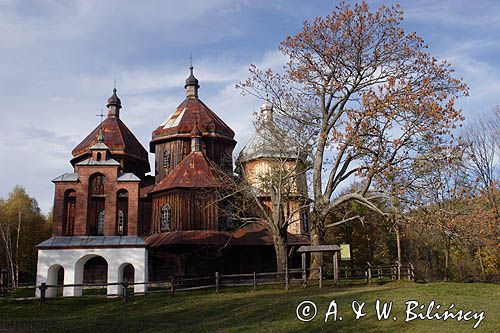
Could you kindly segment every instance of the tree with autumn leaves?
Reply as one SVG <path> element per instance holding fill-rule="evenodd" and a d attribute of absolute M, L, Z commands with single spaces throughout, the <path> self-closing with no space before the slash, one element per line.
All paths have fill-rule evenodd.
<path fill-rule="evenodd" d="M 42 241 L 50 237 L 51 229 L 50 221 L 41 212 L 37 202 L 34 198 L 29 196 L 24 188 L 20 186 L 16 186 L 10 193 L 6 200 L 0 198 L 0 268 L 8 270 L 10 282 L 15 286 L 22 282 L 32 282 L 35 280 L 37 255 L 35 246 Z"/>
<path fill-rule="evenodd" d="M 384 212 L 374 203 L 381 195 L 375 183 L 400 170 L 409 169 L 423 157 L 438 154 L 455 144 L 450 132 L 463 120 L 460 110 L 455 107 L 455 98 L 467 95 L 467 86 L 455 76 L 450 63 L 438 60 L 429 53 L 423 39 L 415 33 L 408 33 L 402 28 L 403 13 L 398 5 L 371 10 L 365 1 L 352 5 L 342 2 L 329 15 L 305 22 L 302 31 L 294 36 L 287 37 L 280 45 L 280 50 L 289 60 L 281 72 L 251 66 L 249 79 L 238 85 L 244 92 L 272 102 L 277 118 L 290 119 L 290 123 L 300 123 L 304 129 L 298 139 L 307 150 L 307 157 L 311 164 L 311 238 L 313 246 L 323 244 L 327 218 L 337 206 L 353 201 L 384 216 Z M 336 195 L 354 176 L 362 184 L 357 191 Z M 312 269 L 322 264 L 322 257 L 318 255 L 313 258 Z"/>

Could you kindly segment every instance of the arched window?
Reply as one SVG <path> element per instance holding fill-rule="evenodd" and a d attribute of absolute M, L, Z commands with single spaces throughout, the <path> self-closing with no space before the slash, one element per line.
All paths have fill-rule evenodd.
<path fill-rule="evenodd" d="M 101 161 L 101 152 L 97 152 L 96 156 L 97 160 L 97 161 Z"/>
<path fill-rule="evenodd" d="M 118 235 L 127 235 L 127 227 L 128 205 L 128 191 L 122 189 L 117 192 L 117 198 L 116 233 Z"/>
<path fill-rule="evenodd" d="M 105 176 L 101 174 L 95 174 L 91 176 L 90 187 L 90 194 L 94 196 L 104 195 Z"/>
<path fill-rule="evenodd" d="M 73 236 L 74 232 L 75 217 L 76 203 L 76 191 L 72 189 L 65 191 L 64 202 L 64 206 L 63 229 L 63 236 Z"/>
<path fill-rule="evenodd" d="M 163 167 L 165 168 L 169 168 L 170 166 L 170 154 L 168 150 L 166 150 L 165 152 L 164 150 L 163 157 Z"/>
<path fill-rule="evenodd" d="M 124 212 L 121 210 L 118 211 L 117 222 L 117 231 L 118 235 L 122 235 L 124 234 L 125 218 Z"/>
<path fill-rule="evenodd" d="M 97 235 L 103 235 L 104 233 L 104 212 L 103 210 L 98 213 L 97 228 Z"/>
<path fill-rule="evenodd" d="M 161 214 L 160 229 L 163 233 L 163 231 L 168 231 L 170 230 L 171 216 L 171 209 L 169 205 L 167 204 L 166 204 L 162 206 L 161 210 Z"/>

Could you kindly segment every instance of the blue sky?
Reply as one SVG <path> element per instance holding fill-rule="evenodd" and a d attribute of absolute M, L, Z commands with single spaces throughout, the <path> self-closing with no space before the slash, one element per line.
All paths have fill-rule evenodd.
<path fill-rule="evenodd" d="M 5 197 L 16 184 L 24 185 L 30 194 L 35 196 L 44 212 L 49 210 L 53 201 L 53 185 L 50 180 L 70 169 L 71 150 L 100 122 L 96 116 L 105 105 L 117 76 L 117 88 L 123 104 L 122 119 L 147 148 L 152 130 L 167 117 L 184 98 L 183 80 L 188 76 L 189 52 L 193 54 L 195 73 L 201 84 L 200 97 L 236 131 L 239 151 L 253 131 L 252 115 L 261 103 L 257 99 L 242 96 L 234 87 L 235 83 L 247 78 L 249 65 L 279 68 L 285 61 L 276 48 L 281 40 L 300 31 L 304 20 L 326 15 L 335 5 L 337 1 L 223 1 L 37 1 L 0 0 L 0 197 Z M 458 101 L 468 120 L 500 103 L 500 1 L 414 1 L 400 1 L 405 14 L 404 29 L 419 33 L 430 46 L 430 51 L 438 58 L 447 59 L 470 86 L 470 97 Z M 368 1 L 371 9 L 394 1 Z"/>

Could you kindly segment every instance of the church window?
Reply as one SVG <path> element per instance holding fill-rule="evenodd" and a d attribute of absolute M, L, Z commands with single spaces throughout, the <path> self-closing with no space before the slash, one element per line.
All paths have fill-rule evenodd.
<path fill-rule="evenodd" d="M 117 231 L 118 235 L 123 235 L 124 233 L 125 216 L 123 211 L 121 210 L 119 210 L 118 213 L 118 222 Z"/>
<path fill-rule="evenodd" d="M 116 235 L 127 235 L 127 226 L 128 204 L 128 192 L 124 189 L 120 189 L 117 193 L 117 198 L 116 203 L 117 207 L 116 216 Z"/>
<path fill-rule="evenodd" d="M 163 231 L 168 231 L 170 230 L 171 216 L 171 209 L 169 205 L 167 204 L 166 204 L 162 206 L 161 210 L 161 214 L 160 229 L 163 233 Z"/>
<path fill-rule="evenodd" d="M 101 237 L 104 233 L 104 211 L 100 211 L 98 215 L 97 224 L 97 235 L 101 235 Z"/>
<path fill-rule="evenodd" d="M 63 236 L 73 236 L 74 232 L 75 217 L 76 201 L 76 191 L 71 189 L 71 190 L 66 191 L 64 201 L 65 208 L 64 208 L 63 231 Z"/>
<path fill-rule="evenodd" d="M 89 194 L 94 195 L 103 195 L 104 193 L 105 176 L 100 174 L 99 174 L 92 176 L 90 187 L 91 193 Z"/>
<path fill-rule="evenodd" d="M 169 168 L 170 166 L 170 155 L 168 150 L 166 151 L 164 151 L 163 156 L 163 167 L 165 168 Z"/>
<path fill-rule="evenodd" d="M 101 161 L 101 153 L 99 152 L 97 152 L 96 157 L 97 157 L 97 161 Z"/>

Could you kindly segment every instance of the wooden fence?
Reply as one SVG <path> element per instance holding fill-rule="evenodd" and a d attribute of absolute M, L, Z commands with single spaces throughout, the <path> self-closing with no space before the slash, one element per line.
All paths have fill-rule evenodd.
<path fill-rule="evenodd" d="M 173 276 L 167 281 L 154 281 L 145 283 L 119 282 L 114 283 L 49 285 L 44 282 L 37 286 L 19 286 L 14 290 L 31 289 L 40 291 L 40 302 L 45 302 L 49 297 L 45 294 L 49 288 L 57 288 L 61 295 L 63 288 L 81 287 L 85 290 L 94 289 L 100 289 L 110 286 L 120 286 L 120 293 L 114 295 L 102 294 L 84 295 L 84 297 L 97 297 L 118 296 L 127 301 L 133 292 L 129 289 L 136 285 L 146 284 L 148 290 L 142 294 L 166 292 L 174 295 L 178 292 L 207 289 L 212 289 L 218 292 L 223 288 L 246 286 L 256 290 L 258 286 L 274 284 L 282 285 L 288 290 L 290 284 L 300 284 L 305 287 L 309 285 L 316 285 L 321 288 L 327 283 L 337 287 L 341 284 L 362 283 L 370 283 L 383 280 L 395 280 L 403 278 L 414 281 L 414 273 L 412 264 L 401 266 L 397 264 L 373 266 L 369 264 L 364 268 L 339 268 L 339 276 L 337 277 L 326 274 L 322 268 L 316 269 L 304 269 L 300 268 L 288 269 L 284 272 L 276 272 L 237 274 L 221 274 L 217 272 L 211 276 L 193 277 Z M 7 296 L 13 289 L 3 283 L 0 287 L 0 295 Z M 310 279 L 311 273 L 315 273 L 316 279 Z"/>

